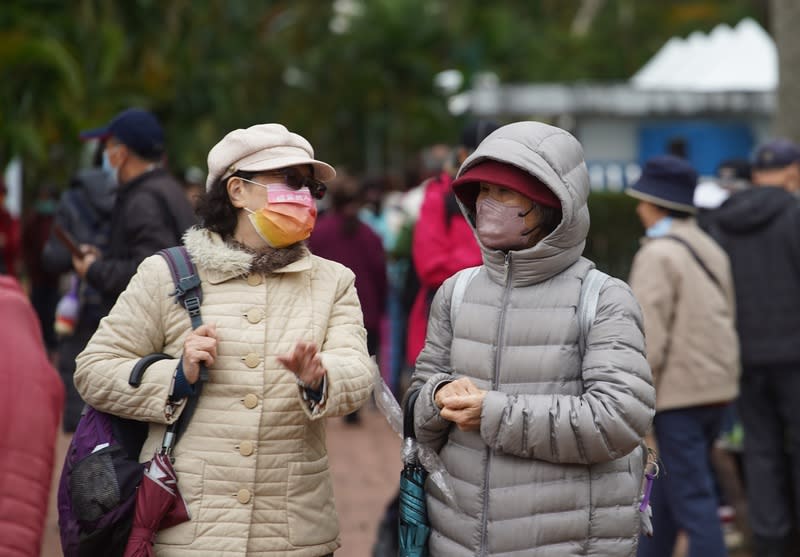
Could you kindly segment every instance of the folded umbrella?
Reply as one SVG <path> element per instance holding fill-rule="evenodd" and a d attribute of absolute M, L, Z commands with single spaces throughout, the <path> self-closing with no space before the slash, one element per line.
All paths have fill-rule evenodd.
<path fill-rule="evenodd" d="M 183 498 L 178 490 L 176 474 L 168 454 L 162 451 L 156 453 L 148 464 L 136 496 L 136 504 L 131 534 L 123 557 L 153 557 L 153 544 L 158 530 L 170 527 L 190 520 L 189 511 Z"/>
<path fill-rule="evenodd" d="M 410 465 L 406 465 L 401 473 L 399 497 L 399 539 L 400 557 L 422 557 L 427 555 L 427 542 L 430 531 L 425 498 L 424 483 L 426 474 L 423 468 Z"/>
<path fill-rule="evenodd" d="M 417 442 L 413 430 L 413 412 L 414 404 L 419 393 L 418 389 L 407 398 L 404 416 L 404 467 L 401 473 L 399 492 L 399 519 L 398 530 L 399 553 L 400 557 L 428 557 L 427 543 L 430 532 L 424 486 L 427 472 L 419 463 Z"/>

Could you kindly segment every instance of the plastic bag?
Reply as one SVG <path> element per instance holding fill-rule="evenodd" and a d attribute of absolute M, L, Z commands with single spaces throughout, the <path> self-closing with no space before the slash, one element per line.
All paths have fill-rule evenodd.
<path fill-rule="evenodd" d="M 437 452 L 422 444 L 418 444 L 415 439 L 405 438 L 401 448 L 401 459 L 404 464 L 418 462 L 428 471 L 428 479 L 436 485 L 450 505 L 457 508 L 455 501 L 455 494 L 451 478 L 445 468 Z M 395 433 L 402 439 L 403 435 L 403 413 L 399 404 L 392 392 L 377 370 L 374 376 L 374 388 L 373 392 L 377 406 Z"/>

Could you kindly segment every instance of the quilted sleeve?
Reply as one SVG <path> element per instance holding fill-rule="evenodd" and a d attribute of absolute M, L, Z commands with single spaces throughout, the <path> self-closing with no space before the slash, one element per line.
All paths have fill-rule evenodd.
<path fill-rule="evenodd" d="M 160 255 L 154 255 L 144 260 L 107 317 L 102 320 L 97 330 L 82 353 L 76 358 L 75 385 L 82 398 L 90 405 L 99 410 L 126 418 L 158 423 L 169 423 L 177 418 L 177 414 L 172 414 L 168 399 L 176 364 L 175 360 L 162 360 L 149 366 L 138 389 L 127 384 L 130 373 L 137 361 L 148 354 L 164 351 L 165 335 L 163 323 L 166 305 L 172 303 L 170 296 L 172 281 L 166 262 Z"/>
<path fill-rule="evenodd" d="M 366 336 L 361 309 L 354 284 L 355 276 L 349 269 L 342 268 L 337 281 L 335 299 L 329 319 L 325 339 L 320 352 L 320 356 L 327 373 L 326 382 L 326 403 L 316 412 L 312 413 L 304 406 L 312 419 L 346 415 L 360 408 L 367 401 L 372 390 L 373 382 L 374 364 L 367 351 Z"/>
<path fill-rule="evenodd" d="M 436 293 L 432 303 L 425 345 L 417 360 L 409 391 L 421 389 L 414 407 L 414 419 L 415 433 L 419 442 L 426 444 L 437 450 L 446 442 L 449 429 L 452 423 L 441 417 L 438 406 L 434 403 L 434 394 L 439 386 L 452 380 L 451 373 L 450 354 L 453 335 L 450 314 L 450 302 L 455 281 L 449 278 Z"/>

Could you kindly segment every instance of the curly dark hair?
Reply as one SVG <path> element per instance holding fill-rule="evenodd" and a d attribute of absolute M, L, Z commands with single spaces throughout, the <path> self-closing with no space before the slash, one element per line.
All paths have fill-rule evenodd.
<path fill-rule="evenodd" d="M 201 222 L 201 226 L 211 231 L 218 233 L 221 237 L 226 238 L 233 236 L 238 221 L 237 210 L 231 203 L 227 190 L 227 183 L 230 178 L 239 177 L 250 181 L 256 176 L 255 172 L 238 171 L 230 176 L 223 179 L 217 179 L 209 190 L 200 196 L 196 212 Z"/>

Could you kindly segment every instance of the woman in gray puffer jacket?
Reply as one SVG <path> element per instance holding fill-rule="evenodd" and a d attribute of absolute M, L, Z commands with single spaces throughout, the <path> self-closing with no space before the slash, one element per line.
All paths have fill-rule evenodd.
<path fill-rule="evenodd" d="M 609 277 L 600 290 L 595 317 L 581 351 L 577 309 L 583 281 L 594 264 L 581 256 L 589 226 L 588 206 L 589 180 L 580 143 L 566 131 L 534 121 L 506 125 L 488 136 L 462 166 L 453 187 L 465 215 L 474 228 L 483 253 L 483 265 L 468 283 L 451 323 L 451 302 L 456 279 L 445 281 L 433 301 L 425 348 L 418 358 L 411 388 L 421 390 L 414 407 L 417 440 L 438 451 L 454 490 L 454 498 L 447 498 L 431 480 L 425 485 L 432 532 L 428 545 L 432 556 L 634 556 L 640 528 L 639 500 L 647 455 L 643 440 L 653 418 L 655 394 L 646 358 L 640 309 L 626 283 Z"/>

